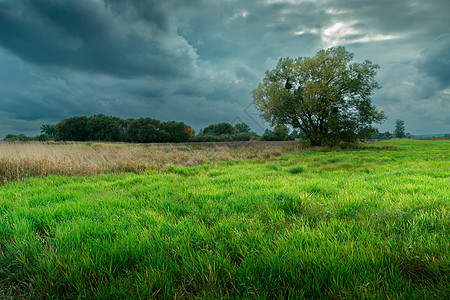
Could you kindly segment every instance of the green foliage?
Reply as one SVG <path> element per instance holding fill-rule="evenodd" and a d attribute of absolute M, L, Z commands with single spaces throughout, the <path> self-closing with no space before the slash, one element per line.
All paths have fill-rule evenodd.
<path fill-rule="evenodd" d="M 120 118 L 116 117 L 108 116 L 102 114 L 98 114 L 90 117 L 86 125 L 86 129 L 88 133 L 88 140 L 95 141 L 122 141 L 122 132 L 120 126 Z"/>
<path fill-rule="evenodd" d="M 89 118 L 85 116 L 75 116 L 68 118 L 64 119 L 60 122 L 55 125 L 58 139 L 64 141 L 89 141 L 89 133 L 87 129 L 87 125 Z"/>
<path fill-rule="evenodd" d="M 224 142 L 231 141 L 231 136 L 229 135 L 223 135 L 219 136 L 207 134 L 200 133 L 191 140 L 194 142 Z"/>
<path fill-rule="evenodd" d="M 139 119 L 131 119 L 128 121 L 127 134 L 127 140 L 131 142 L 140 143 L 146 143 L 155 142 L 158 136 L 157 131 L 157 127 L 159 127 L 160 121 L 149 118 L 141 118 Z"/>
<path fill-rule="evenodd" d="M 163 141 L 174 142 L 187 142 L 190 138 L 186 131 L 188 127 L 185 123 L 181 122 L 171 121 L 167 121 L 169 122 L 162 122 L 159 129 L 168 133 L 168 138 Z"/>
<path fill-rule="evenodd" d="M 36 140 L 41 141 L 41 142 L 54 140 L 54 136 L 53 136 L 46 134 L 41 134 L 36 137 Z"/>
<path fill-rule="evenodd" d="M 281 138 L 274 133 L 275 132 L 270 131 L 265 133 L 258 139 L 261 141 L 281 141 L 285 139 Z"/>
<path fill-rule="evenodd" d="M 402 138 L 406 137 L 405 130 L 405 122 L 403 120 L 397 119 L 396 122 L 394 133 L 393 132 L 394 137 L 398 138 Z"/>
<path fill-rule="evenodd" d="M 371 102 L 371 96 L 378 85 L 374 78 L 379 67 L 367 60 L 362 63 L 350 63 L 354 56 L 343 47 L 335 47 L 319 51 L 314 58 L 282 58 L 274 70 L 267 71 L 264 80 L 252 93 L 255 105 L 261 112 L 262 117 L 273 125 L 280 124 L 285 124 L 301 131 L 312 145 L 334 145 L 342 141 L 349 142 L 369 138 L 374 130 L 371 124 L 380 122 L 386 118 L 382 112 L 378 112 Z"/>
<path fill-rule="evenodd" d="M 233 134 L 231 137 L 232 141 L 247 141 L 256 140 L 258 139 L 258 135 L 252 132 L 238 132 L 240 133 Z"/>
<path fill-rule="evenodd" d="M 203 129 L 203 134 L 208 135 L 220 136 L 223 135 L 231 135 L 237 133 L 238 131 L 234 126 L 228 123 L 224 122 L 223 123 L 213 124 L 208 126 Z"/>
<path fill-rule="evenodd" d="M 170 299 L 326 299 L 343 298 L 366 299 L 448 299 L 449 249 L 448 229 L 450 225 L 448 194 L 450 161 L 448 140 L 434 141 L 395 140 L 382 142 L 370 148 L 333 151 L 305 151 L 269 160 L 267 164 L 259 160 L 184 168 L 172 167 L 163 172 L 76 177 L 49 176 L 5 185 L 0 190 L 0 291 L 3 298 L 21 298 Z"/>
<path fill-rule="evenodd" d="M 4 139 L 4 141 L 14 142 L 15 141 L 31 141 L 35 140 L 35 138 L 26 136 L 23 134 L 16 135 L 12 134 L 7 134 Z"/>
<path fill-rule="evenodd" d="M 148 143 L 155 142 L 185 142 L 190 140 L 195 133 L 189 126 L 182 122 L 171 121 L 165 122 L 149 118 L 131 119 L 124 120 L 117 117 L 107 116 L 102 114 L 98 114 L 90 117 L 73 117 L 65 119 L 55 125 L 57 138 L 64 141 L 99 141 L 122 142 Z"/>
<path fill-rule="evenodd" d="M 294 138 L 298 138 L 299 139 L 304 137 L 301 132 L 298 132 L 300 131 L 294 129 L 291 133 L 290 136 L 291 134 Z"/>
<path fill-rule="evenodd" d="M 34 137 L 30 137 L 23 134 L 16 135 L 12 134 L 7 134 L 3 140 L 5 141 L 12 142 L 19 142 L 38 141 L 43 141 L 41 142 L 55 140 L 55 134 L 48 134 L 44 133 Z M 55 132 L 57 131 L 53 131 L 54 127 L 53 128 L 53 129 L 47 132 Z M 54 125 L 49 125 L 52 126 Z"/>
<path fill-rule="evenodd" d="M 288 173 L 295 174 L 302 173 L 306 170 L 305 169 L 303 166 L 294 166 L 296 167 L 291 167 L 288 171 L 290 172 Z"/>
<path fill-rule="evenodd" d="M 240 132 L 243 133 L 247 133 L 251 132 L 251 130 L 250 126 L 245 123 L 238 123 L 233 126 Z"/>
<path fill-rule="evenodd" d="M 45 134 L 51 137 L 55 136 L 57 131 L 55 125 L 47 124 L 43 124 L 40 128 L 40 132 L 43 134 Z"/>
<path fill-rule="evenodd" d="M 384 132 L 385 133 L 380 133 L 378 129 L 375 129 L 372 134 L 370 138 L 371 139 L 389 139 L 393 137 L 393 134 L 388 131 Z"/>
<path fill-rule="evenodd" d="M 258 135 L 254 133 L 246 132 L 238 132 L 240 133 L 230 134 L 224 134 L 217 136 L 218 135 L 205 134 L 201 133 L 193 138 L 192 141 L 195 142 L 220 142 L 241 141 L 247 141 L 256 140 L 258 139 Z"/>
<path fill-rule="evenodd" d="M 214 124 L 210 125 L 205 128 L 196 136 L 191 140 L 194 142 L 218 142 L 241 141 L 246 141 L 255 140 L 259 137 L 254 133 L 248 132 L 250 131 L 250 127 L 244 123 L 239 123 L 234 126 L 228 123 L 224 122 L 222 123 Z"/>
<path fill-rule="evenodd" d="M 279 125 L 275 127 L 274 131 L 266 130 L 265 132 L 260 138 L 261 141 L 282 141 L 295 140 L 294 136 L 288 134 L 288 128 L 284 125 Z"/>

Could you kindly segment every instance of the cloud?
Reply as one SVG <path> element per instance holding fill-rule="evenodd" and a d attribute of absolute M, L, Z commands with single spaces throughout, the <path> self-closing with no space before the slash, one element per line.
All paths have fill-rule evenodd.
<path fill-rule="evenodd" d="M 393 122 L 398 118 L 405 120 L 409 131 L 415 133 L 450 131 L 447 114 L 449 110 L 449 29 L 448 14 L 450 2 L 446 0 L 413 1 L 409 0 L 380 0 L 374 1 L 344 0 L 340 1 L 320 0 L 265 1 L 217 0 L 79 0 L 75 1 L 53 0 L 0 0 L 0 118 L 0 137 L 14 130 L 38 134 L 39 124 L 54 123 L 69 116 L 102 113 L 126 118 L 151 117 L 163 120 L 179 120 L 191 125 L 197 130 L 215 122 L 231 122 L 238 117 L 261 133 L 265 127 L 251 103 L 251 92 L 263 78 L 265 70 L 273 68 L 280 57 L 314 56 L 319 49 L 335 45 L 342 45 L 355 54 L 355 61 L 370 60 L 380 65 L 378 81 L 384 87 L 374 95 L 374 103 L 388 114 L 389 119 L 380 129 L 393 131 Z"/>
<path fill-rule="evenodd" d="M 416 64 L 419 69 L 434 78 L 440 84 L 442 88 L 446 88 L 450 87 L 450 34 L 446 34 L 440 36 L 426 49 L 421 53 L 421 57 Z"/>
<path fill-rule="evenodd" d="M 26 61 L 41 66 L 73 70 L 97 74 L 105 74 L 121 78 L 145 76 L 190 76 L 196 69 L 197 54 L 185 39 L 177 34 L 176 27 L 172 24 L 169 12 L 160 9 L 157 1 L 145 2 L 147 10 L 137 10 L 141 15 L 136 15 L 131 8 L 122 9 L 112 1 L 108 1 L 105 5 L 102 1 L 80 0 L 75 1 L 16 0 L 0 2 L 0 45 Z"/>

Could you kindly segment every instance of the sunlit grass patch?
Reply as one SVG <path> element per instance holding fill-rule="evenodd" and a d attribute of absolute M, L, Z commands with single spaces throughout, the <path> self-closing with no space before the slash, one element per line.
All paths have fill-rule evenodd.
<path fill-rule="evenodd" d="M 449 183 L 450 158 L 448 154 L 449 144 L 438 141 L 392 141 L 381 143 L 388 146 L 398 144 L 400 148 L 331 150 L 327 152 L 301 151 L 267 159 L 235 160 L 195 166 L 168 165 L 162 170 L 149 170 L 133 173 L 105 174 L 94 176 L 64 176 L 52 175 L 4 184 L 0 190 L 0 298 L 142 298 L 255 299 L 298 298 L 424 298 L 445 299 L 448 293 L 449 259 Z M 320 166 L 342 166 L 328 171 Z M 404 158 L 388 159 L 399 154 Z M 289 172 L 300 167 L 302 171 Z"/>
<path fill-rule="evenodd" d="M 297 174 L 305 172 L 306 168 L 303 166 L 295 166 L 288 169 L 289 174 L 290 173 L 293 174 Z"/>

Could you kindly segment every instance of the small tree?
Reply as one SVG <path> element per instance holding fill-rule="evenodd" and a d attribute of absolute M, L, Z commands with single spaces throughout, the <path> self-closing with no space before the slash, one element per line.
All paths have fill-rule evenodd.
<path fill-rule="evenodd" d="M 399 138 L 404 138 L 405 136 L 405 122 L 403 120 L 397 119 L 396 122 L 396 124 L 394 132 L 394 137 Z"/>
<path fill-rule="evenodd" d="M 192 140 L 192 139 L 195 135 L 195 130 L 193 129 L 189 126 L 185 129 L 185 133 L 189 141 Z"/>
<path fill-rule="evenodd" d="M 263 81 L 252 94 L 256 108 L 261 111 L 261 116 L 273 125 L 285 124 L 299 130 L 309 140 L 312 145 L 336 144 L 342 141 L 348 142 L 369 138 L 374 130 L 372 123 L 379 123 L 384 120 L 385 116 L 382 112 L 378 112 L 371 102 L 371 97 L 374 90 L 379 87 L 375 80 L 376 70 L 378 66 L 367 60 L 362 63 L 350 63 L 354 56 L 343 47 L 334 47 L 329 49 L 319 51 L 315 57 L 294 59 L 286 58 L 281 58 L 275 69 L 267 72 Z"/>
<path fill-rule="evenodd" d="M 40 128 L 40 132 L 49 136 L 52 137 L 56 135 L 56 129 L 55 125 L 45 124 L 43 124 Z"/>

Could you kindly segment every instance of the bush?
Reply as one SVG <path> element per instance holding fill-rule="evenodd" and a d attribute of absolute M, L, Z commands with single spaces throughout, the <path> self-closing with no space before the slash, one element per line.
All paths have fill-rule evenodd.
<path fill-rule="evenodd" d="M 224 122 L 222 123 L 214 124 L 210 125 L 203 129 L 203 133 L 206 135 L 212 135 L 219 136 L 228 134 L 229 135 L 236 134 L 238 131 L 234 126 L 228 123 Z"/>
<path fill-rule="evenodd" d="M 231 136 L 233 142 L 234 141 L 245 141 L 256 140 L 258 139 L 258 135 L 254 133 L 248 132 L 240 132 L 242 133 L 238 133 Z"/>
<path fill-rule="evenodd" d="M 192 138 L 192 142 L 221 142 L 226 141 L 231 139 L 226 139 L 226 137 L 225 135 L 219 136 L 207 134 L 205 134 L 202 133 Z"/>
<path fill-rule="evenodd" d="M 12 134 L 8 134 L 4 139 L 4 141 L 12 141 L 10 142 L 17 141 L 33 141 L 34 139 L 34 138 L 23 135 L 25 134 L 16 135 Z"/>
<path fill-rule="evenodd" d="M 277 125 L 279 126 L 275 127 L 274 131 L 270 131 L 267 128 L 265 132 L 260 138 L 261 141 L 284 141 L 295 140 L 295 138 L 293 135 L 289 135 L 288 132 L 288 128 L 284 125 Z"/>
<path fill-rule="evenodd" d="M 266 132 L 261 136 L 259 140 L 262 141 L 277 141 L 284 140 L 281 138 L 280 140 L 280 137 L 273 132 Z"/>
<path fill-rule="evenodd" d="M 242 133 L 238 133 L 230 135 L 231 134 L 214 135 L 201 133 L 193 138 L 191 142 L 221 142 L 240 141 L 245 141 L 256 140 L 258 139 L 258 135 L 254 133 L 245 132 Z"/>

